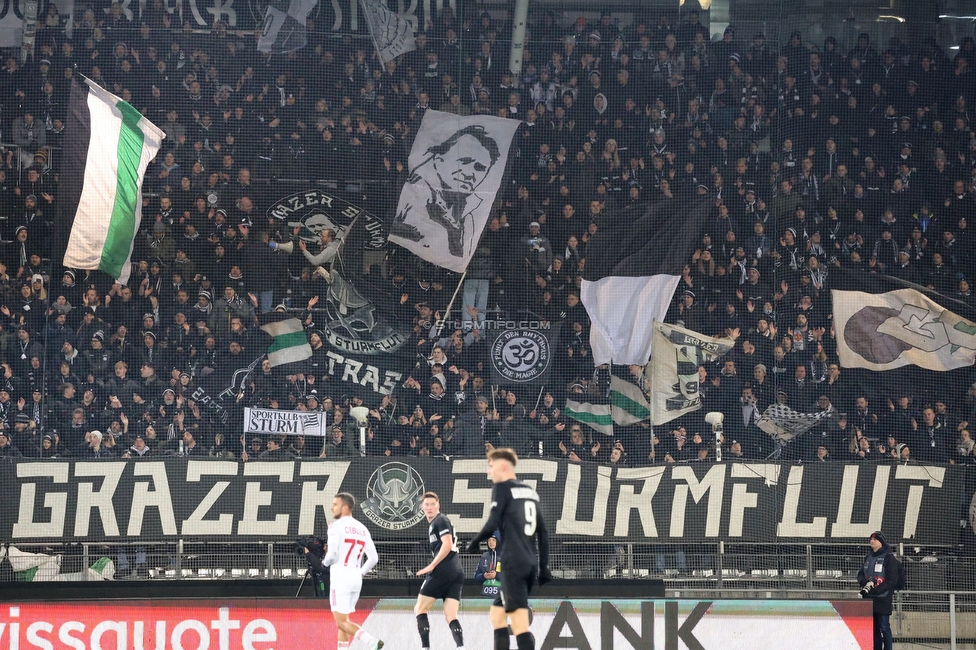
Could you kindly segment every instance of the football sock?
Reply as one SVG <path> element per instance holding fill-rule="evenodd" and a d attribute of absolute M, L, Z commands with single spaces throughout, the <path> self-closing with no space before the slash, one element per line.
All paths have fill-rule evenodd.
<path fill-rule="evenodd" d="M 535 650 L 535 640 L 533 634 L 530 632 L 526 632 L 516 636 L 516 639 L 518 650 Z"/>
<path fill-rule="evenodd" d="M 503 628 L 494 629 L 495 650 L 509 650 L 509 631 L 507 626 Z"/>
<path fill-rule="evenodd" d="M 376 642 L 376 638 L 371 635 L 362 628 L 359 628 L 352 639 L 360 641 L 366 645 L 369 646 Z"/>
<path fill-rule="evenodd" d="M 460 622 L 456 619 L 448 623 L 453 636 L 455 642 L 459 650 L 463 650 L 463 634 Z"/>
<path fill-rule="evenodd" d="M 339 650 L 348 650 L 349 646 L 349 642 L 348 641 L 344 642 L 343 641 L 339 641 L 337 645 L 338 649 Z"/>
<path fill-rule="evenodd" d="M 430 631 L 428 615 L 425 613 L 416 616 L 418 630 L 421 640 L 422 646 L 425 650 L 430 648 Z"/>

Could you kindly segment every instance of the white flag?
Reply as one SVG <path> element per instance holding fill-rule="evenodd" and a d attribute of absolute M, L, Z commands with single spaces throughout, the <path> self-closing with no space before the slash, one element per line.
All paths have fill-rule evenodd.
<path fill-rule="evenodd" d="M 429 110 L 424 115 L 409 157 L 410 174 L 401 192 L 396 215 L 391 225 L 388 239 L 430 262 L 457 272 L 464 271 L 487 224 L 491 209 L 503 179 L 513 137 L 521 124 L 518 120 L 485 116 L 458 117 L 452 114 Z"/>
<path fill-rule="evenodd" d="M 403 54 L 416 49 L 414 32 L 410 22 L 389 9 L 382 0 L 360 0 L 369 31 L 380 59 L 384 64 Z"/>
<path fill-rule="evenodd" d="M 859 291 L 832 290 L 833 310 L 839 359 L 844 368 L 864 368 L 881 371 L 912 365 L 936 371 L 943 371 L 972 366 L 976 357 L 976 324 L 942 307 L 919 291 L 905 288 L 881 293 L 867 293 Z"/>
<path fill-rule="evenodd" d="M 767 408 L 757 422 L 757 427 L 766 432 L 781 445 L 785 445 L 790 440 L 796 436 L 809 430 L 821 420 L 833 414 L 833 409 L 812 413 L 797 412 L 784 404 L 774 403 Z"/>
<path fill-rule="evenodd" d="M 651 420 L 654 425 L 663 424 L 702 407 L 698 370 L 700 364 L 714 361 L 733 348 L 734 340 L 727 338 L 715 338 L 702 335 L 688 329 L 655 321 L 653 325 L 653 343 L 650 363 L 645 367 L 645 376 L 651 387 Z"/>

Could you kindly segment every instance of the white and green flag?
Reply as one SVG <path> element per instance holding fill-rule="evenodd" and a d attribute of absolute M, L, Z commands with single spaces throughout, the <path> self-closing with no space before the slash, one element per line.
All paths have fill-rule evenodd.
<path fill-rule="evenodd" d="M 566 415 L 581 422 L 606 435 L 613 435 L 613 424 L 628 426 L 650 418 L 650 407 L 640 387 L 622 378 L 611 376 L 609 404 L 597 404 L 589 402 L 581 402 L 568 397 L 566 404 Z"/>
<path fill-rule="evenodd" d="M 259 315 L 260 328 L 273 338 L 267 350 L 267 355 L 272 367 L 302 361 L 312 356 L 312 351 L 301 322 L 298 318 L 293 317 L 284 312 L 277 311 Z"/>
<path fill-rule="evenodd" d="M 164 133 L 128 103 L 87 79 L 82 83 L 72 81 L 65 132 L 62 170 L 59 183 L 58 252 L 63 251 L 63 265 L 69 268 L 103 271 L 123 284 L 128 282 L 133 242 L 141 221 L 142 185 L 147 167 L 160 148 Z"/>

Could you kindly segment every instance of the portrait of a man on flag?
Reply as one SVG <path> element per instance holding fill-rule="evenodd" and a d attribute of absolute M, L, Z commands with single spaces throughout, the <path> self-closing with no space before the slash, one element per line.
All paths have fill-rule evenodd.
<path fill-rule="evenodd" d="M 428 219 L 446 229 L 450 254 L 456 257 L 462 257 L 466 249 L 473 245 L 473 229 L 469 223 L 465 237 L 465 222 L 472 220 L 472 214 L 484 200 L 474 193 L 499 159 L 499 147 L 480 125 L 471 125 L 458 130 L 448 139 L 429 148 L 427 158 L 411 171 L 408 184 L 415 186 L 422 196 L 427 197 L 423 208 Z M 418 206 L 408 205 L 398 214 L 393 226 L 393 233 L 414 241 L 421 241 L 424 236 L 417 227 L 408 223 L 408 215 Z"/>
<path fill-rule="evenodd" d="M 409 174 L 401 192 L 396 214 L 390 227 L 389 239 L 419 256 L 440 266 L 459 272 L 463 271 L 473 254 L 503 181 L 513 138 L 520 125 L 519 121 L 487 116 L 461 117 L 430 110 L 425 114 L 409 156 Z"/>

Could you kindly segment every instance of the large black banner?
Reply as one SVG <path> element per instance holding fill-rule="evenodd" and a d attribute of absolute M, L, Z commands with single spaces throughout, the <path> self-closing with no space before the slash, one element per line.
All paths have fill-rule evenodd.
<path fill-rule="evenodd" d="M 421 494 L 431 489 L 440 495 L 442 512 L 451 518 L 461 538 L 479 531 L 489 512 L 492 487 L 486 478 L 484 459 L 457 460 L 367 458 L 341 461 L 236 462 L 182 459 L 127 461 L 25 461 L 0 463 L 0 486 L 5 501 L 0 513 L 0 542 L 178 539 L 289 541 L 298 535 L 323 534 L 333 495 L 345 490 L 357 497 L 356 517 L 365 522 L 377 540 L 406 540 L 425 537 L 426 525 L 419 506 Z M 747 463 L 616 468 L 551 460 L 525 459 L 518 464 L 519 476 L 539 491 L 550 534 L 558 540 L 651 543 L 700 543 L 720 540 L 765 543 L 812 542 L 864 542 L 873 530 L 883 530 L 892 542 L 943 545 L 955 543 L 950 532 L 957 530 L 965 469 L 916 465 L 790 465 Z"/>

